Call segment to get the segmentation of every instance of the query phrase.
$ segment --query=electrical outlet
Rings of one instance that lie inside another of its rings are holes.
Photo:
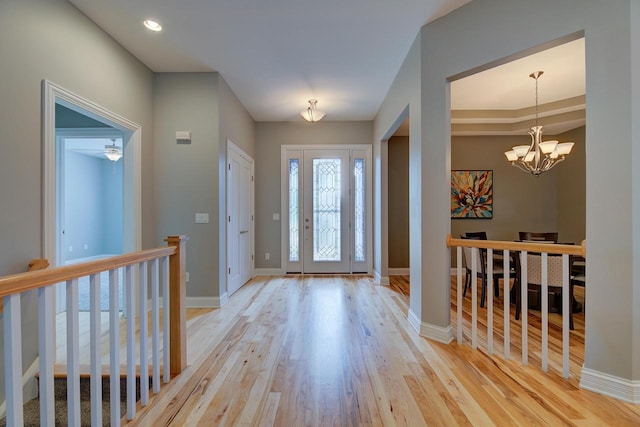
[[[189,272],[186,272],[185,277],[185,281],[188,282],[189,282],[190,278]]]
[[[73,252],[73,246],[69,246],[68,249],[69,252]]]
[[[265,253],[265,260],[270,260],[270,253]]]
[[[86,242],[84,245],[84,250],[88,250],[88,245]]]

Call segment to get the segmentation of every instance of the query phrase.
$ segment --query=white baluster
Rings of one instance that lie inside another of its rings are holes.
[[[504,264],[503,262],[504,274],[503,278],[504,284],[504,356],[507,361],[510,357],[510,255],[508,250],[503,250],[503,254]]]
[[[488,335],[487,340],[488,354],[493,355],[493,302],[494,286],[495,286],[493,278],[493,249],[488,248],[487,251],[487,260],[488,264],[487,279],[488,283],[487,290],[487,325],[488,329],[487,333]]]
[[[90,379],[91,401],[91,425],[102,426],[102,387],[101,334],[101,286],[100,273],[90,275],[90,366],[91,374]]]
[[[147,309],[148,266],[146,261],[139,264],[139,309],[140,351],[140,381],[141,405],[146,406],[149,401],[149,391],[148,360],[148,316]]]
[[[528,365],[528,284],[527,261],[527,251],[522,251],[520,255],[521,257],[521,319],[522,341],[522,361],[523,365]]]
[[[120,426],[120,362],[119,347],[120,343],[119,322],[119,289],[118,270],[109,270],[109,314],[110,336],[110,421],[112,426]]]
[[[79,323],[78,300],[78,278],[66,281],[67,337],[67,392],[68,426],[80,426],[80,379],[79,356]]]
[[[159,277],[159,264],[158,259],[153,259],[151,262],[151,277],[152,307],[151,319],[152,327],[152,368],[153,372],[152,377],[152,384],[154,395],[160,392],[160,364],[159,355],[160,351],[159,336],[160,332],[159,331],[159,290],[160,286]]]
[[[6,416],[7,426],[23,427],[23,402],[22,379],[22,348],[21,325],[21,299],[20,294],[13,294],[3,298],[4,342],[5,376]]]
[[[462,296],[463,292],[462,275],[462,247],[458,245],[457,250],[457,313],[457,339],[458,345],[462,345],[463,327],[463,303]]]
[[[54,331],[55,318],[53,297],[54,293],[54,286],[47,286],[38,289],[38,310],[39,316],[38,320],[39,330],[38,334],[39,346],[39,390],[40,412],[40,424],[44,426],[54,426],[55,420],[54,367],[55,350]]]
[[[135,300],[136,296],[133,278],[133,265],[128,265],[124,267],[124,286],[126,293],[126,317],[127,339],[126,347],[127,349],[127,377],[126,381],[127,387],[127,392],[126,396],[127,402],[127,419],[131,420],[135,417],[136,411],[136,348],[135,325],[136,321],[135,316]]]
[[[570,324],[569,322],[570,310],[572,310],[572,305],[573,301],[570,301],[569,288],[570,290],[569,281],[569,256],[563,253],[562,258],[563,279],[562,292],[563,297],[562,306],[563,332],[563,378],[569,378],[569,334]]]
[[[477,268],[478,248],[474,247],[472,249],[472,311],[472,348],[475,349],[477,348]]]
[[[548,372],[548,292],[548,253],[543,252],[541,256],[541,318],[542,316],[541,325],[541,331],[542,335],[541,339],[542,343],[542,368],[543,372]]]
[[[169,257],[162,257],[161,261],[162,281],[163,307],[163,379],[164,383],[168,383],[170,380],[170,341],[169,343],[170,335],[170,312],[169,279]]]

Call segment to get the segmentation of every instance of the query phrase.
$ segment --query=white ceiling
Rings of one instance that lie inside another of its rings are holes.
[[[373,119],[421,26],[465,4],[470,0],[405,0],[398,2],[383,0],[269,0],[182,0],[178,2],[171,0],[69,0],[79,9],[152,70],[158,72],[219,71],[255,121],[300,121],[299,111],[307,107],[309,98],[318,99],[318,109],[328,112],[325,120],[340,121]],[[546,72],[540,80],[540,103],[584,94],[584,41],[580,40],[453,82],[451,104],[453,109],[492,110],[523,108],[534,104],[534,81],[527,76],[540,68]],[[153,33],[143,27],[142,21],[147,18],[157,19],[165,27],[161,33]]]
[[[535,105],[535,81],[528,76],[533,72],[541,70],[545,72],[539,79],[539,103],[542,104],[578,96],[585,94],[585,67],[584,38],[576,40],[487,70],[453,82],[451,86],[451,109],[456,110],[480,109],[484,110],[519,109]]]
[[[219,71],[255,121],[285,121],[302,120],[298,112],[307,107],[309,98],[318,98],[318,109],[328,112],[325,120],[372,120],[421,27],[425,24],[452,11],[470,0],[318,0],[135,0],[69,0],[79,9],[155,72],[182,71]],[[143,28],[142,21],[151,17],[159,21],[165,29],[160,33],[153,33]]]

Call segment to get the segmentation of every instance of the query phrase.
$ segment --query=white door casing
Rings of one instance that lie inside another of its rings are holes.
[[[282,273],[372,273],[372,184],[371,145],[314,145],[304,146],[282,145],[281,150]],[[340,202],[340,207],[333,206],[333,201],[314,200],[314,186],[323,193]],[[329,173],[324,182],[314,181],[314,174],[323,170]],[[333,248],[322,246],[334,236],[340,243]],[[339,237],[335,226],[324,227],[327,220],[339,223]],[[338,188],[333,188],[329,180],[340,180]],[[319,233],[325,233],[323,243],[317,240]],[[324,221],[313,216],[325,215]]]
[[[141,126],[86,99],[46,80],[43,80],[43,211],[43,256],[53,264],[58,261],[56,246],[56,177],[55,170],[56,166],[55,143],[56,136],[55,123],[55,103],[59,104],[104,123],[123,132],[124,184],[124,228],[123,251],[128,252],[140,250],[142,237],[141,216]]]
[[[42,256],[55,266],[61,261],[58,245],[59,240],[56,235],[59,230],[57,222],[58,209],[56,205],[57,193],[56,169],[62,165],[56,163],[56,140],[55,105],[59,104],[123,132],[123,180],[124,186],[123,209],[124,230],[123,235],[123,253],[140,250],[142,245],[141,204],[141,126],[47,80],[42,80],[42,100],[43,160],[42,164],[43,194],[43,227]],[[52,304],[51,312],[55,314],[55,294],[48,304]]]

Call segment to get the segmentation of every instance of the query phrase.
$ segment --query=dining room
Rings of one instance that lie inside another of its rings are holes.
[[[585,238],[586,184],[585,140],[586,136],[584,39],[578,39],[566,44],[451,82],[451,154],[452,197],[450,234],[454,239],[466,237],[467,233],[482,232],[487,240],[514,242],[522,240],[519,232],[555,232],[554,243],[580,246]],[[409,126],[406,122],[388,142],[389,176],[389,212],[388,216],[389,274],[392,286],[409,289],[409,194],[407,168],[402,166],[409,163]],[[492,296],[482,285],[482,260],[478,264],[477,297],[479,301],[493,300],[496,307],[504,307],[506,288],[512,288],[506,305],[510,307],[508,317],[495,311],[496,336],[503,337],[501,328],[505,317],[511,318],[513,351],[522,351],[519,342],[521,332],[519,284],[514,276],[520,276],[519,258],[514,251],[510,257],[511,281],[505,289],[502,279],[496,282],[501,289]],[[585,260],[573,255],[570,259],[572,304],[571,313],[571,342],[572,372],[579,376],[584,350]],[[573,142],[569,155],[559,156],[545,171],[525,171],[504,154],[516,147],[528,149],[537,137],[526,134],[535,126],[542,126],[544,130],[537,143],[557,140],[559,144]],[[540,285],[528,283],[527,317],[531,342],[540,342],[540,324],[542,320]],[[465,209],[465,201],[460,201],[456,212],[455,199],[456,183],[483,183],[481,210]],[[548,318],[551,335],[555,334],[556,344],[562,340],[561,291],[550,286]],[[456,248],[451,247],[451,323],[456,327],[457,261]],[[462,306],[465,336],[471,337],[472,293],[465,289]],[[478,322],[487,323],[487,309],[483,303],[478,305]],[[494,274],[502,267],[503,260],[496,258]],[[469,275],[471,265],[465,265],[465,276]],[[543,69],[534,80],[530,74]],[[470,280],[465,277],[462,282],[470,286]],[[534,346],[529,353],[534,354],[538,348]]]

